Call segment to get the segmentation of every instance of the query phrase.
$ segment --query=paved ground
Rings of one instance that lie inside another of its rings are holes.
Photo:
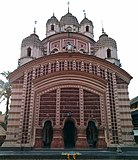
[[[20,150],[18,149],[17,151],[15,148],[12,150],[8,150],[0,148],[1,149],[3,149],[0,152],[0,159],[8,160],[9,159],[17,159],[21,160],[26,159],[26,160],[30,159],[35,160],[48,159],[67,159],[67,157],[68,155],[71,160],[74,156],[77,159],[92,159],[109,159],[114,160],[121,159],[125,160],[127,159],[131,160],[136,159],[138,160],[138,148],[136,148],[133,150],[125,150],[121,151],[120,149],[116,150],[111,150],[113,151],[99,149],[87,150],[80,150],[74,149],[76,150],[71,149],[67,150],[62,149],[60,150],[54,150],[40,149],[34,150],[23,148]]]

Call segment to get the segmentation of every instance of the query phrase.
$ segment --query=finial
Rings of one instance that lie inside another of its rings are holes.
[[[34,26],[34,34],[36,34],[36,27],[37,21],[35,19]]]
[[[84,16],[84,18],[86,18],[86,14],[85,10],[83,10]]]
[[[104,32],[104,28],[102,28],[102,34],[106,33]]]
[[[53,11],[53,16],[54,18],[55,14]]]
[[[70,2],[68,1],[67,5],[68,3],[68,14],[69,12],[69,6]]]
[[[105,34],[103,25],[103,21],[101,22],[102,24],[102,34]]]

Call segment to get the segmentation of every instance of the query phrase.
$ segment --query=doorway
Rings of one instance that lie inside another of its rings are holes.
[[[88,143],[90,148],[96,148],[96,146],[98,139],[98,130],[96,126],[94,121],[90,121],[89,120],[88,125],[86,129],[86,134]]]
[[[75,148],[76,138],[76,128],[74,123],[71,119],[67,119],[64,125],[63,132],[64,146],[66,148]]]
[[[45,148],[50,148],[53,137],[53,128],[51,123],[52,122],[48,120],[48,121],[45,122],[44,125],[42,133],[43,133],[43,138],[42,136],[43,140],[43,143]]]

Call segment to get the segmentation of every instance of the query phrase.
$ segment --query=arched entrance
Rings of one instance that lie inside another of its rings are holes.
[[[89,145],[89,147],[94,148],[96,148],[96,146],[98,139],[98,130],[96,126],[94,121],[89,121],[88,124],[86,131],[87,140]]]
[[[52,126],[51,121],[47,120],[49,121],[47,121],[44,123],[43,132],[43,143],[45,148],[50,148],[51,143],[53,138],[53,130]]]
[[[74,123],[71,119],[67,119],[64,125],[63,132],[64,146],[66,148],[75,148],[76,138],[76,128]]]

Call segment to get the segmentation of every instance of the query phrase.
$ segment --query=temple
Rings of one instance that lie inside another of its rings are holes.
[[[93,30],[94,26],[92,21],[87,18],[85,13],[81,22],[79,23],[77,19],[69,10],[59,21],[54,14],[46,23],[46,37],[42,40],[40,40],[34,27],[34,33],[22,40],[21,48],[21,52],[17,69],[12,72],[9,77],[12,88],[11,103],[7,128],[6,139],[3,145],[5,147],[20,147],[43,148],[101,148],[114,147],[118,145],[127,146],[132,146],[134,143],[134,139],[132,133],[132,123],[129,102],[128,86],[132,77],[125,70],[121,68],[121,64],[117,54],[117,46],[116,41],[108,36],[103,29],[98,41],[94,41],[94,34]]]

